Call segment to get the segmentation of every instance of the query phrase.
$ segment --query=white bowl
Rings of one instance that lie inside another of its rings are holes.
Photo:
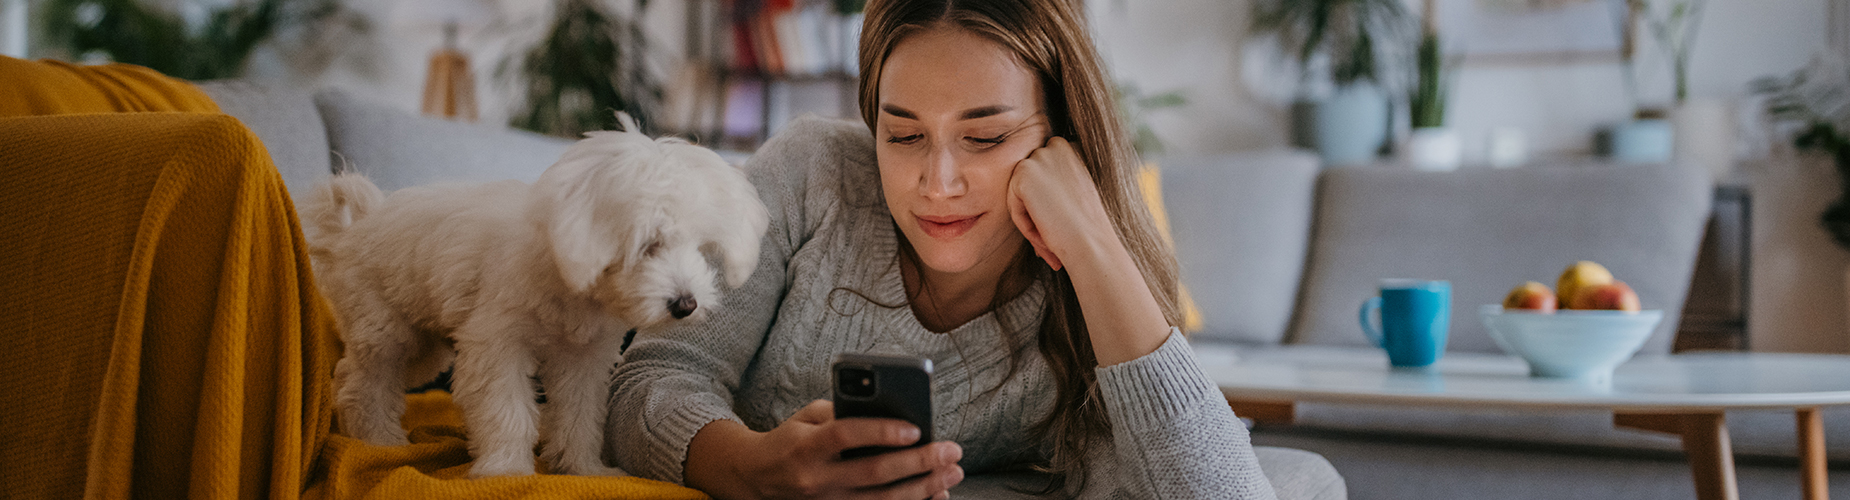
[[[1603,310],[1564,310],[1548,313],[1504,309],[1499,305],[1487,305],[1480,308],[1480,314],[1492,338],[1505,352],[1521,357],[1529,364],[1531,376],[1540,377],[1588,379],[1609,379],[1616,367],[1633,356],[1650,336],[1663,315],[1662,310],[1648,310],[1635,313]]]

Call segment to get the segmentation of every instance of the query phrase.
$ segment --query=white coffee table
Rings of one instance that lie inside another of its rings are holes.
[[[1614,426],[1670,433],[1679,436],[1692,468],[1698,499],[1738,499],[1735,472],[1724,416],[1725,410],[1755,408],[1793,409],[1796,414],[1804,498],[1822,500],[1828,498],[1821,406],[1850,404],[1850,356],[1758,353],[1710,353],[1639,357],[1621,366],[1608,382],[1529,378],[1525,362],[1512,356],[1450,352],[1429,372],[1389,370],[1385,356],[1379,349],[1319,346],[1244,347],[1202,342],[1193,345],[1205,371],[1217,383],[1238,415],[1262,422],[1290,423],[1296,402],[1323,402],[1554,409],[1602,409],[1614,412]]]

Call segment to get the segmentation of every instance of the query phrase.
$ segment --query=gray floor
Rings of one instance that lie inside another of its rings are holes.
[[[1388,438],[1293,429],[1261,429],[1253,431],[1254,444],[1304,449],[1324,455],[1344,477],[1351,500],[1503,499],[1508,500],[1575,499],[1694,499],[1690,469],[1679,454],[1583,448],[1517,446],[1451,441],[1433,441],[1402,437]],[[1801,495],[1796,461],[1743,457],[1737,459],[1737,474],[1742,499],[1798,499]],[[1834,464],[1830,474],[1831,496],[1850,499],[1850,464]]]

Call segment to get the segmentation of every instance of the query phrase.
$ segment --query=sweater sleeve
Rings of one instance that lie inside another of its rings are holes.
[[[1219,389],[1200,368],[1192,350],[1177,330],[1172,330],[1168,340],[1154,352],[1131,361],[1097,369],[1098,381],[1113,431],[1114,464],[1092,464],[1092,470],[1109,475],[1117,491],[1110,496],[1121,498],[1208,499],[1276,499],[1274,491],[1260,469],[1245,426],[1236,418]]]
[[[843,122],[799,118],[782,134],[765,144],[744,167],[770,214],[770,225],[762,241],[757,266],[742,287],[721,293],[721,302],[704,321],[638,333],[613,376],[606,436],[608,457],[624,470],[637,476],[682,484],[688,446],[697,431],[715,420],[740,420],[733,409],[733,395],[776,319],[777,310],[792,281],[787,268],[792,257],[813,234],[828,196],[810,192],[818,186],[833,186],[824,179],[841,160],[838,148],[856,136]]]

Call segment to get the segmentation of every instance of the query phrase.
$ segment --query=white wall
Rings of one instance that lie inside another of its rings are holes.
[[[1846,293],[1847,272],[1850,268],[1850,253],[1835,244],[1819,222],[1819,216],[1841,193],[1831,160],[1823,155],[1779,155],[1749,164],[1746,171],[1753,183],[1752,267],[1749,326],[1750,346],[1757,351],[1850,353],[1850,332],[1847,328],[1846,306],[1850,293]]]
[[[1243,0],[1092,0],[1088,3],[1104,54],[1120,80],[1134,82],[1147,91],[1183,90],[1192,98],[1188,109],[1156,115],[1151,124],[1175,152],[1212,152],[1285,145],[1287,123],[1281,109],[1290,92],[1253,83],[1277,79],[1277,75],[1241,74],[1240,68],[1262,73],[1272,68],[1265,56],[1243,49],[1250,2]],[[1494,127],[1518,127],[1525,132],[1535,153],[1585,153],[1592,133],[1598,126],[1629,117],[1633,106],[1618,62],[1595,63],[1531,65],[1466,64],[1459,75],[1447,119],[1465,135],[1467,160],[1481,159],[1487,132]],[[1783,74],[1796,69],[1827,42],[1827,0],[1710,0],[1695,46],[1691,66],[1692,98],[1736,99],[1745,94],[1748,81],[1761,76]],[[1641,37],[1640,60],[1647,101],[1667,102],[1670,89],[1668,70],[1653,70],[1656,52],[1648,37]]]

